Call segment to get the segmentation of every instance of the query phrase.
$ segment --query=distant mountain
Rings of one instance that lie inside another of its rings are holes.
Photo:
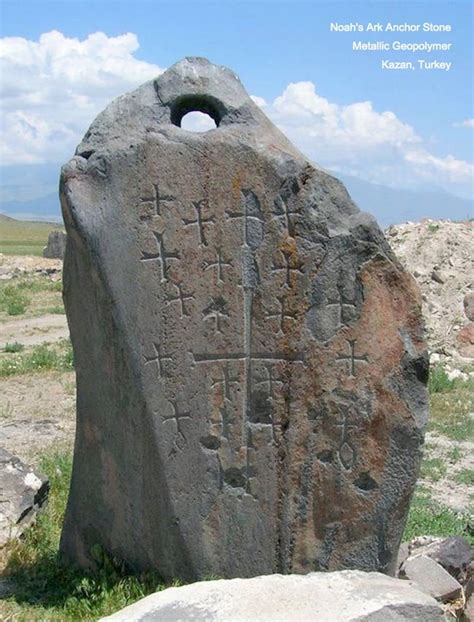
[[[474,201],[457,197],[439,189],[434,190],[430,192],[400,189],[396,189],[367,182],[357,178],[344,175],[334,174],[344,183],[352,198],[359,208],[374,215],[382,227],[407,221],[418,222],[425,218],[436,220],[448,219],[454,221],[461,221],[470,219],[474,217]]]
[[[59,199],[58,194],[54,193],[38,198],[22,201],[5,201],[0,202],[0,212],[8,216],[21,220],[30,220],[45,221],[57,223],[62,221]]]
[[[438,219],[463,220],[474,218],[474,201],[457,197],[437,188],[430,192],[398,189],[371,183],[347,175],[335,174],[346,186],[353,199],[359,208],[374,215],[382,227],[408,221],[418,222],[424,218]],[[58,222],[62,220],[58,195],[56,191],[37,198],[25,200],[6,200],[0,201],[0,212],[18,219],[30,219]],[[50,167],[45,178],[50,184],[57,176],[57,167]],[[21,191],[21,178],[16,178],[15,183]],[[22,196],[23,192],[19,191],[17,196]]]

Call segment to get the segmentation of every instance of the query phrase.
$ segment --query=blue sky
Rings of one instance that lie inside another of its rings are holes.
[[[403,187],[425,188],[437,183],[443,190],[465,197],[472,193],[473,118],[472,47],[472,4],[469,0],[420,2],[286,1],[157,2],[117,0],[87,2],[78,0],[57,2],[1,0],[1,35],[5,48],[1,77],[7,145],[2,161],[8,165],[30,165],[66,160],[93,117],[111,98],[134,87],[139,77],[149,78],[185,55],[200,55],[232,68],[241,78],[250,94],[264,99],[264,110],[306,154],[326,167],[370,181]],[[452,33],[330,33],[329,23],[374,22],[451,24]],[[353,52],[351,41],[452,42],[452,51],[413,54],[408,52]],[[381,59],[403,61],[420,59],[450,61],[450,70],[393,71],[380,69]],[[78,48],[95,32],[103,32],[106,38]],[[107,62],[112,48],[116,62],[112,70]],[[41,36],[53,31],[60,35],[41,41]],[[136,39],[115,39],[130,32]],[[57,69],[63,58],[71,67]],[[3,166],[2,180],[9,170]]]

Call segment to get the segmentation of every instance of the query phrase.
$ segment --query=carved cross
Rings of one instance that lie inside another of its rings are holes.
[[[142,251],[141,261],[151,261],[156,260],[160,262],[161,272],[161,281],[168,281],[168,268],[169,270],[168,262],[172,260],[179,260],[179,254],[176,252],[167,252],[165,246],[163,234],[153,231],[153,234],[156,240],[158,248],[158,253],[150,253],[146,251]]]
[[[157,362],[158,373],[160,377],[165,377],[167,376],[165,368],[164,363],[168,361],[172,361],[172,358],[161,353],[160,349],[160,345],[152,342],[154,353],[152,356],[143,355],[144,361],[144,366],[150,363]]]
[[[212,382],[212,387],[221,386],[223,395],[226,400],[231,400],[231,385],[239,385],[238,377],[231,377],[229,369],[229,364],[227,361],[221,370],[222,374],[221,378]]]
[[[177,406],[176,400],[169,400],[173,412],[169,415],[161,415],[164,424],[169,421],[174,421],[176,426],[176,436],[181,437],[185,443],[186,439],[182,430],[181,425],[181,421],[185,419],[191,419],[191,416],[189,412],[180,412]]]
[[[358,356],[355,353],[355,349],[356,339],[347,339],[349,346],[350,351],[348,355],[339,355],[336,360],[339,362],[348,362],[349,376],[354,378],[356,374],[356,364],[368,364],[368,356],[369,355],[365,354]]]
[[[216,261],[206,264],[205,270],[208,270],[210,268],[217,268],[216,272],[217,274],[217,282],[220,283],[224,282],[223,276],[224,268],[232,266],[232,262],[227,262],[223,259],[220,247],[216,252]]]
[[[273,265],[272,270],[274,272],[284,272],[285,276],[285,285],[289,288],[291,285],[291,273],[297,273],[302,274],[303,272],[302,268],[303,264],[296,262],[291,263],[291,254],[284,251],[280,251],[284,259],[284,265]]]
[[[185,304],[186,300],[193,300],[194,298],[193,294],[188,294],[184,293],[182,287],[182,282],[174,283],[173,284],[178,291],[178,295],[176,297],[172,297],[168,296],[167,300],[168,304],[176,302],[180,305],[181,317],[189,316]]]
[[[161,217],[160,207],[160,203],[163,202],[171,201],[175,200],[175,197],[171,195],[160,195],[159,188],[158,184],[153,184],[153,195],[150,197],[144,197],[141,199],[141,203],[152,203],[154,206],[156,215]]]
[[[296,314],[290,312],[286,310],[286,301],[285,297],[277,297],[278,302],[280,307],[279,311],[276,313],[271,313],[266,316],[269,319],[278,319],[279,323],[279,332],[284,333],[284,327],[285,319],[292,319],[292,320],[296,319]]]
[[[338,293],[338,297],[335,299],[328,299],[327,306],[329,307],[334,306],[338,307],[338,326],[348,325],[344,320],[344,307],[351,307],[355,308],[356,306],[355,302],[352,300],[345,299],[340,285],[337,289]]]
[[[196,218],[193,220],[182,218],[185,227],[192,226],[196,226],[197,228],[200,244],[207,246],[207,241],[205,235],[205,224],[215,224],[215,218],[211,216],[207,218],[203,217],[202,210],[204,205],[206,205],[206,201],[203,199],[198,201],[193,201],[192,204],[196,214]]]

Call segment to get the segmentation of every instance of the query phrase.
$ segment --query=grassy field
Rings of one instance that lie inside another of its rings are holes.
[[[43,249],[46,244],[49,233],[54,230],[63,230],[63,225],[45,222],[25,221],[19,221],[0,214],[0,253],[11,255],[30,255],[41,256]]]

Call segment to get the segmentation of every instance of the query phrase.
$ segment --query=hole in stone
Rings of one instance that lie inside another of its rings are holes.
[[[378,486],[377,482],[372,478],[368,472],[362,472],[354,482],[355,486],[364,491],[370,491],[377,488]]]
[[[181,128],[188,131],[197,132],[206,132],[217,127],[215,122],[208,114],[197,111],[187,113],[182,119],[181,122]]]
[[[178,98],[173,102],[170,112],[170,119],[173,124],[189,131],[204,132],[219,126],[225,111],[224,105],[218,100],[210,96],[202,95],[186,95]]]

